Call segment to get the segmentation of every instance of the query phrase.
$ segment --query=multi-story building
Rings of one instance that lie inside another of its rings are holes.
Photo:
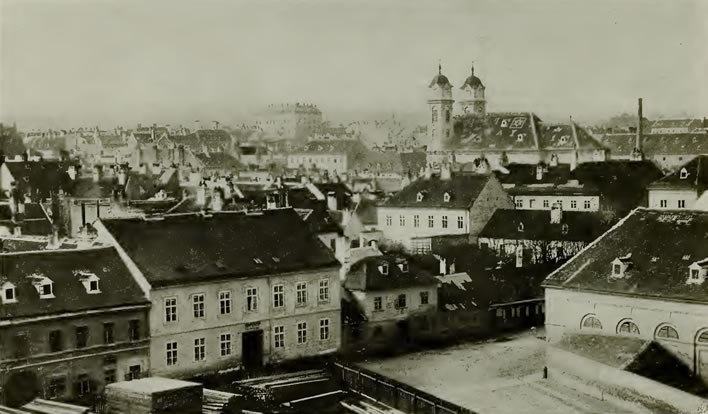
[[[434,239],[451,236],[467,242],[474,242],[476,237],[496,210],[502,208],[511,209],[515,206],[494,174],[475,174],[451,173],[448,167],[444,166],[439,175],[432,175],[430,169],[421,177],[412,182],[377,208],[378,226],[387,241],[401,244],[407,249],[417,252],[429,252],[433,247]]]
[[[392,340],[401,340],[406,342],[421,334],[430,333],[438,302],[437,297],[438,280],[426,270],[417,266],[401,255],[379,255],[364,258],[352,264],[346,275],[344,286],[354,309],[363,317],[363,322],[351,327],[351,340],[356,343],[366,343],[373,346],[378,342],[385,343]]]
[[[249,367],[286,360],[315,356],[336,351],[340,344],[340,319],[339,264],[332,253],[311,233],[294,210],[287,208],[252,214],[230,212],[169,215],[156,219],[125,219],[103,220],[96,224],[100,238],[114,244],[153,304],[150,315],[150,337],[151,373],[171,377],[184,377],[238,367]]]
[[[306,138],[319,131],[323,125],[322,113],[316,105],[296,103],[294,104],[271,104],[258,115],[257,127],[261,129],[265,139],[269,140],[290,139],[301,140]]]
[[[649,196],[649,208],[668,210],[691,209],[697,208],[704,209],[708,209],[708,198],[706,191],[708,187],[708,155],[700,155],[679,167],[676,171],[650,184],[648,188]]]
[[[339,174],[345,173],[350,170],[357,161],[367,156],[368,150],[358,139],[337,139],[335,140],[310,141],[298,150],[288,155],[288,168],[295,169],[302,168],[322,170]]]
[[[688,133],[704,133],[708,132],[708,122],[707,118],[699,119],[686,118],[688,119],[663,119],[652,121],[649,127],[649,134],[665,134]]]
[[[101,391],[105,384],[138,377],[149,370],[148,349],[148,300],[115,249],[111,247],[0,254],[3,272],[0,276],[0,401],[12,405],[38,397],[63,400],[81,400]]]
[[[704,285],[708,275],[708,245],[704,242],[708,229],[708,213],[699,211],[661,211],[638,208],[577,255],[554,272],[545,280],[546,326],[547,339],[553,343],[560,341],[566,336],[584,334],[631,337],[653,341],[684,363],[696,375],[708,380],[708,295]]]

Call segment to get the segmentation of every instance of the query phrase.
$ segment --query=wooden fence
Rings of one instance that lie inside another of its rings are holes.
[[[477,414],[473,411],[459,406],[400,382],[357,366],[348,366],[340,362],[334,362],[333,367],[336,374],[350,390],[363,394],[375,400],[409,414]]]

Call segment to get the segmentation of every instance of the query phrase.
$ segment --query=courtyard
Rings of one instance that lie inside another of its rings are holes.
[[[552,379],[543,379],[546,343],[529,331],[490,341],[456,345],[449,348],[424,351],[383,359],[371,360],[360,363],[363,367],[392,378],[451,402],[483,414],[488,413],[501,414],[525,412],[532,413],[650,413],[646,408],[615,400],[601,400],[584,393],[579,385],[577,390]],[[537,335],[544,335],[541,329]],[[548,376],[554,377],[551,371]]]

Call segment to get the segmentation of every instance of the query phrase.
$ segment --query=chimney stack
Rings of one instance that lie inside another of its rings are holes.
[[[636,130],[635,146],[632,152],[631,157],[632,160],[639,161],[641,160],[643,156],[642,152],[643,130],[643,102],[642,98],[638,98],[638,116]]]
[[[550,222],[552,224],[560,224],[562,220],[562,210],[561,206],[557,203],[552,204]]]
[[[440,179],[443,180],[450,180],[451,178],[451,168],[449,164],[448,163],[444,163],[441,167]]]
[[[543,178],[544,173],[544,169],[543,165],[539,163],[536,167],[536,179],[537,181],[541,181]]]
[[[337,197],[334,191],[331,191],[327,193],[327,202],[328,210],[333,211],[337,211],[338,209]]]

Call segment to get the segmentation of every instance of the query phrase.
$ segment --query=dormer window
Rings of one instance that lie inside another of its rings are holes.
[[[625,256],[616,258],[612,263],[612,269],[611,276],[614,278],[620,278],[624,277],[627,270],[631,265],[631,253]]]
[[[523,232],[524,230],[524,225],[521,221],[518,225],[517,229],[519,232]]]
[[[563,235],[567,235],[569,229],[568,224],[562,224],[561,231]]]
[[[15,285],[9,282],[7,282],[2,285],[2,294],[1,298],[3,304],[15,303],[17,300]]]
[[[507,127],[508,125],[508,121],[505,119],[504,118],[501,122],[501,127]]]
[[[525,134],[521,133],[520,132],[517,136],[517,142],[523,142]]]
[[[449,202],[451,198],[451,197],[450,193],[446,192],[443,197],[444,201],[445,202]]]
[[[686,168],[682,168],[680,171],[680,179],[687,179],[689,175],[688,170],[687,172]]]
[[[618,276],[622,274],[622,268],[620,264],[614,264],[613,267],[613,275]]]
[[[568,139],[568,136],[563,135],[565,136],[561,136],[559,140],[560,144],[564,144],[567,143]]]
[[[55,297],[53,291],[53,281],[50,279],[40,274],[34,274],[29,276],[32,280],[32,282],[39,295],[40,299],[50,299]]]
[[[379,266],[379,270],[382,275],[388,275],[389,271],[389,268],[387,263],[383,263],[383,264]]]
[[[422,192],[418,192],[416,198],[418,202],[419,202],[423,201],[424,197],[424,194]]]
[[[708,258],[695,262],[689,266],[689,273],[687,281],[686,279],[686,284],[696,284],[701,285],[705,280],[708,273]]]
[[[401,263],[399,263],[398,266],[402,273],[408,273],[408,264],[405,262]]]

